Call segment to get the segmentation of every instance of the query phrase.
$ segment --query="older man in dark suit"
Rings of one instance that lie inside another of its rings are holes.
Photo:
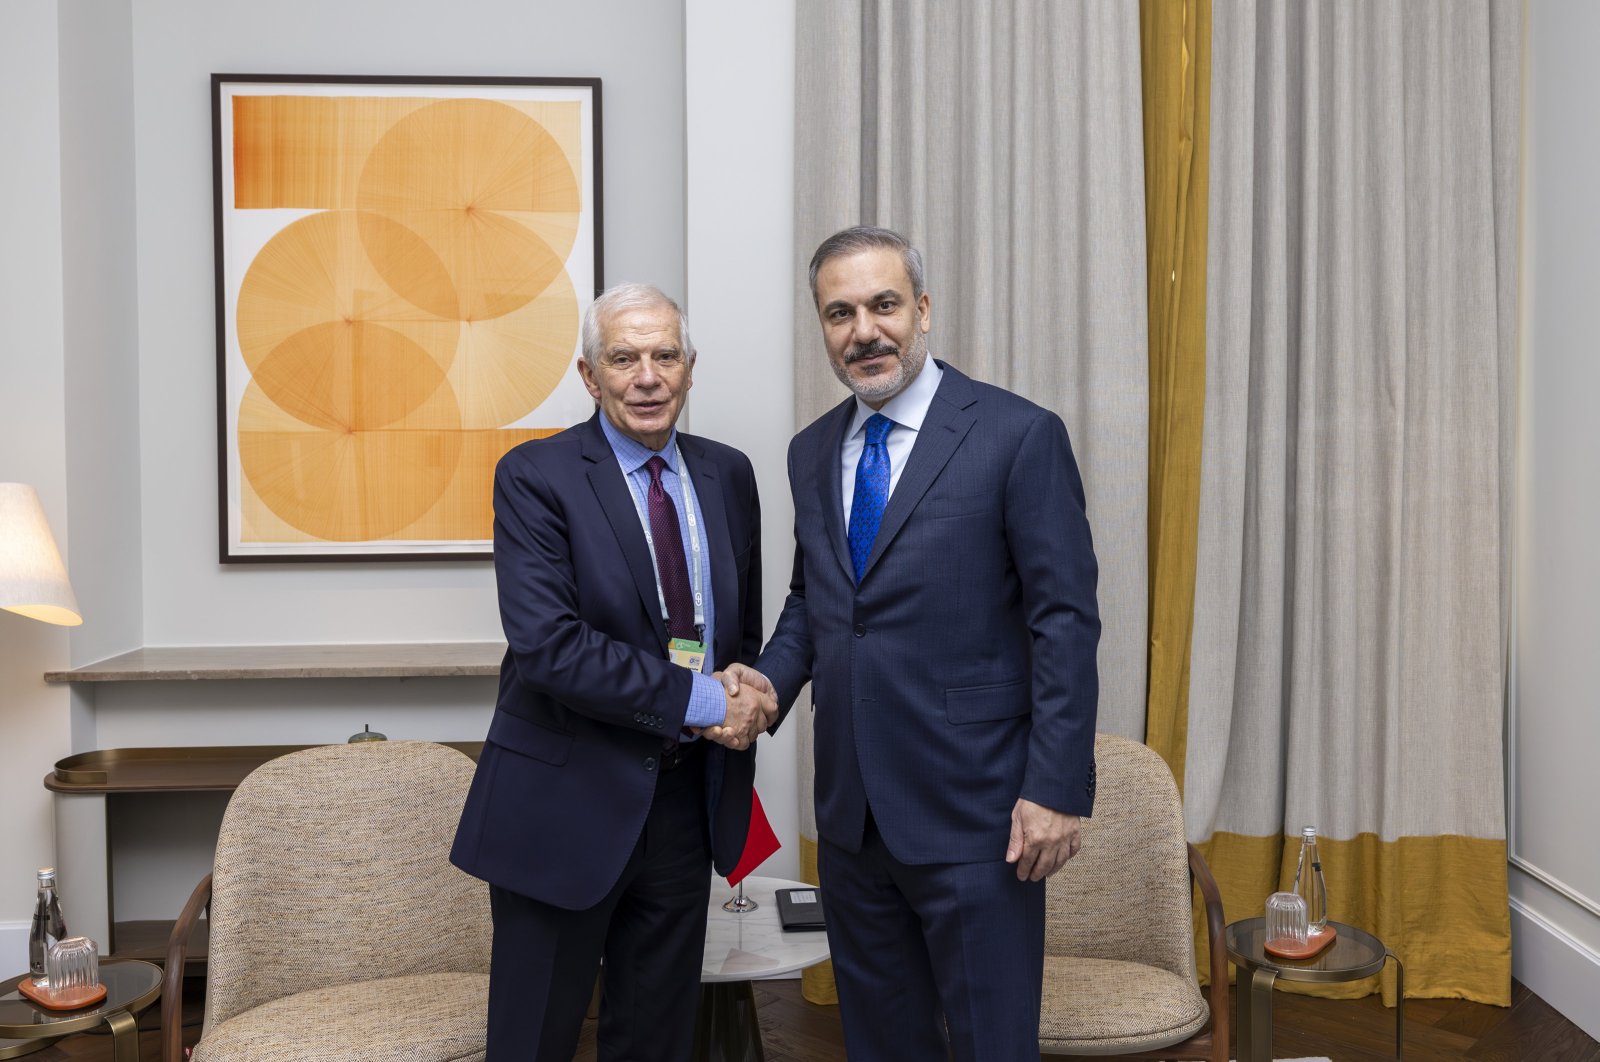
[[[918,1060],[1036,1059],[1043,956],[1044,879],[1074,854],[1095,793],[1093,751],[1097,696],[1097,572],[1080,480],[1065,427],[1055,414],[927,357],[931,310],[919,253],[893,231],[857,227],[829,237],[811,260],[811,283],[829,362],[853,396],[799,433],[788,450],[797,553],[790,596],[756,670],[730,669],[744,684],[773,685],[785,711],[808,679],[813,683],[819,871],[851,1062]]]
[[[496,469],[494,547],[499,603],[508,644],[497,703],[451,856],[458,867],[490,882],[494,930],[488,1020],[490,1062],[570,1061],[602,954],[606,971],[598,1035],[598,1058],[679,1062],[688,1056],[693,1035],[711,870],[729,873],[742,853],[750,814],[755,736],[776,718],[776,704],[753,688],[729,694],[711,673],[715,666],[753,659],[761,640],[759,502],[750,462],[737,450],[674,429],[691,383],[695,357],[679,307],[652,286],[626,285],[603,293],[586,314],[580,374],[600,409],[587,423],[511,450]]]

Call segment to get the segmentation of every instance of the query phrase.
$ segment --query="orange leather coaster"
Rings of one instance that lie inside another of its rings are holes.
[[[1265,942],[1262,947],[1266,953],[1275,957],[1292,960],[1308,959],[1318,954],[1334,942],[1338,931],[1330,924],[1320,931],[1311,935],[1305,944],[1301,944],[1292,938],[1285,937]]]
[[[19,992],[40,1006],[54,1010],[69,1010],[83,1008],[99,1002],[107,996],[107,989],[104,984],[68,989],[55,989],[33,985],[31,978],[26,978],[17,985]]]

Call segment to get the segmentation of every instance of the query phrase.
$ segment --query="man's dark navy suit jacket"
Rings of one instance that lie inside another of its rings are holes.
[[[786,711],[808,678],[813,684],[816,818],[819,836],[849,852],[860,851],[868,805],[887,849],[903,864],[966,863],[1004,859],[1018,797],[1068,814],[1090,815],[1095,791],[1093,755],[1098,695],[1097,567],[1079,474],[1061,418],[1010,392],[975,381],[941,362],[942,379],[886,508],[863,578],[856,584],[844,525],[840,467],[843,438],[856,410],[853,396],[810,425],[792,440],[788,464],[795,511],[796,558],[790,597],[757,666],[775,685]]]
[[[670,662],[650,555],[632,495],[596,417],[552,437],[519,445],[503,458],[496,469],[494,553],[502,621],[508,642],[494,714],[450,858],[461,870],[522,895],[573,911],[591,907],[614,886],[638,838],[654,795],[663,742],[682,728],[691,684],[690,673]],[[680,431],[678,438],[704,517],[717,624],[712,641],[717,666],[755,660],[761,637],[759,503],[752,467],[742,452]],[[734,752],[712,745],[706,771],[715,868],[724,875],[735,867],[747,835],[756,750]]]

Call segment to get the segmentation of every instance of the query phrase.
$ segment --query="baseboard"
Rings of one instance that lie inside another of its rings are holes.
[[[1517,899],[1510,900],[1513,949],[1513,976],[1591,1037],[1600,1040],[1600,955]]]
[[[26,970],[28,961],[28,939],[31,928],[31,921],[0,921],[0,969],[13,972]]]

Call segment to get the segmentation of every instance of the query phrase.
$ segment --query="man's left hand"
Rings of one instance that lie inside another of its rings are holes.
[[[1059,812],[1025,799],[1019,799],[1013,809],[1011,833],[1005,862],[1016,864],[1018,880],[1040,881],[1054,873],[1079,851],[1081,845],[1079,816]]]

